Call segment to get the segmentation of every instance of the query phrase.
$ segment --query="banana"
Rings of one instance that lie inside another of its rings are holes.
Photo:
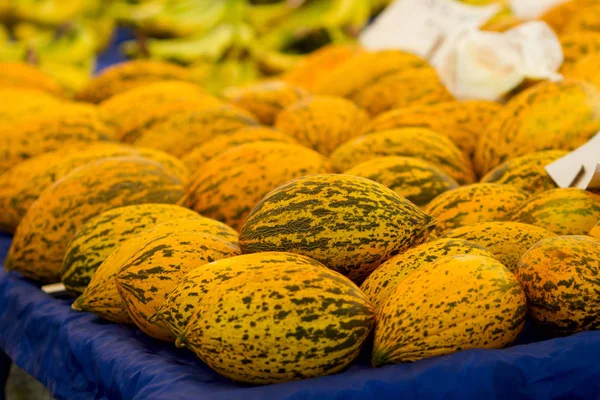
[[[393,2],[395,0],[369,0],[368,2],[371,9],[371,14],[374,15],[378,14],[380,12]]]
[[[11,19],[12,15],[12,13],[11,0],[0,0],[0,20],[7,20]]]
[[[114,3],[110,8],[110,13],[122,22],[135,26],[147,33],[154,36],[161,36],[182,37],[201,34],[209,31],[222,21],[227,12],[228,1],[202,0],[154,0],[142,2],[133,2],[120,0]]]
[[[280,1],[280,2],[269,4],[249,4],[247,12],[247,20],[258,33],[263,33],[269,29],[269,27],[279,20],[283,20],[296,10],[296,7],[291,7],[288,1]]]
[[[35,46],[34,47],[41,61],[51,61],[55,63],[78,64],[87,63],[89,59],[94,58],[96,47],[96,37],[91,27],[76,22],[64,26],[58,29],[56,35],[51,41]]]
[[[205,89],[216,95],[220,95],[225,88],[233,86],[241,86],[255,81],[261,77],[258,66],[254,60],[250,58],[240,59],[234,58],[232,59],[227,59],[217,64],[201,61],[196,63],[190,67],[193,79]]]
[[[371,8],[368,2],[360,0],[333,0],[330,10],[321,19],[324,26],[329,27],[347,26],[352,30],[357,33],[364,27],[370,18]]]
[[[166,39],[150,39],[145,42],[146,50],[152,59],[171,61],[183,64],[189,64],[200,59],[216,62],[236,43],[236,39],[238,34],[236,26],[232,24],[220,24],[209,32],[203,35],[186,38]],[[133,41],[128,41],[122,44],[123,51],[130,57],[138,57],[142,55],[144,50],[140,48],[140,43]],[[243,38],[251,37],[253,33],[248,29],[244,29]]]
[[[226,15],[228,6],[226,1],[202,0],[170,0],[165,4],[164,12],[157,16],[155,20],[151,21],[154,30],[165,32],[171,35],[180,37],[207,32],[216,26]]]
[[[225,57],[225,53],[243,54],[255,39],[254,32],[251,26],[243,21],[245,3],[240,0],[227,0],[223,21],[214,27],[210,31],[188,37],[168,39],[147,39],[143,45],[135,41],[125,42],[121,47],[128,56],[138,57],[145,52],[153,59],[172,61],[183,64],[189,64],[202,59],[208,61],[217,62]]]
[[[20,0],[13,3],[13,12],[17,20],[33,22],[45,25],[59,25],[71,20],[85,11],[87,0]]]
[[[107,13],[121,23],[141,27],[145,21],[155,17],[164,11],[165,5],[165,0],[136,1],[124,0],[118,0],[111,3],[108,8]]]
[[[305,53],[330,42],[348,41],[357,34],[369,19],[372,11],[371,3],[361,0],[312,0],[299,7],[295,12],[284,19],[278,24],[274,25],[270,31],[260,37],[255,46],[255,51],[261,54],[261,50],[266,53],[274,51],[283,52],[294,52],[295,45],[299,44],[302,48],[300,52]],[[306,46],[313,38],[317,38],[312,46]],[[327,36],[327,40],[322,41],[323,33]]]
[[[91,0],[85,12],[81,22],[84,26],[89,27],[95,36],[96,48],[96,52],[99,53],[103,51],[109,45],[116,26],[116,20],[107,12],[107,5],[102,2],[102,0]]]
[[[3,46],[10,41],[10,33],[5,26],[6,25],[0,24],[0,45]]]

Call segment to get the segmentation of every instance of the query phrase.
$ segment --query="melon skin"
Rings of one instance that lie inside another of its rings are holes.
[[[149,203],[162,203],[175,204],[183,195],[183,186],[181,181],[160,164],[143,158],[129,157],[114,157],[100,160],[80,167],[46,189],[29,209],[18,226],[5,262],[6,269],[18,271],[28,278],[44,282],[59,282],[62,262],[69,243],[79,228],[96,215],[113,208],[127,205]]]
[[[391,257],[426,240],[435,225],[434,219],[410,202],[384,186],[368,179],[342,174],[322,174],[307,176],[291,181],[272,191],[252,210],[240,231],[240,245],[244,254],[268,251],[281,251],[297,253],[310,257],[339,272],[359,284],[380,264]]]
[[[219,285],[209,291],[200,303],[181,336],[195,353],[214,370],[225,376],[237,381],[255,384],[270,384],[327,375],[341,371],[349,365],[358,355],[373,326],[374,318],[373,308],[366,297],[355,284],[345,277],[321,265],[296,264],[292,261],[282,262],[276,259],[271,261],[270,266],[253,272],[246,272]]]
[[[498,261],[490,257],[470,254],[445,257],[422,267],[398,285],[393,295],[388,298],[377,314],[372,364],[376,367],[403,362],[415,361],[430,357],[450,354],[462,350],[477,348],[502,348],[512,343],[523,328],[527,312],[527,303],[523,288],[515,276]]]
[[[529,314],[535,322],[557,335],[571,334],[586,330],[600,330],[600,300],[597,294],[600,289],[600,284],[597,278],[600,271],[600,242],[588,236],[570,235],[568,236],[559,236],[542,240],[525,253],[519,262],[515,274],[524,287],[529,303]]]

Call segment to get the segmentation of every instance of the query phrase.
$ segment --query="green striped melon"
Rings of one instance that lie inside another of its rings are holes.
[[[297,264],[291,261],[283,262],[275,260],[269,267],[251,272],[246,272],[211,289],[203,298],[184,331],[181,335],[201,359],[219,373],[236,381],[258,384],[268,384],[321,376],[339,372],[348,366],[358,355],[373,326],[374,316],[371,304],[358,287],[345,277],[320,265]]]
[[[240,231],[240,245],[244,253],[253,253],[267,251],[288,251],[308,256],[343,274],[356,282],[361,282],[382,262],[403,251],[426,240],[435,223],[433,219],[410,202],[384,186],[368,179],[348,175],[322,174],[303,177],[284,184],[267,195],[251,212]]]
[[[413,157],[395,157],[391,156],[372,159],[358,164],[343,173],[367,178],[382,184],[421,207],[426,205],[434,198],[446,191],[458,188],[458,183],[442,170],[427,162]]]
[[[345,171],[363,162],[376,158],[387,156],[393,156],[416,157],[428,162],[437,167],[461,184],[471,183],[476,180],[470,160],[446,137],[426,128],[402,128],[378,132],[355,138],[339,146],[331,155],[332,164],[337,171]]]
[[[378,308],[394,293],[397,286],[408,277],[423,266],[442,258],[455,255],[472,254],[493,257],[493,254],[480,245],[461,239],[440,239],[421,244],[393,257],[385,262],[378,268],[365,280],[361,286],[361,290],[368,296],[375,308]]]
[[[93,274],[106,258],[123,242],[157,225],[173,220],[184,218],[195,218],[199,216],[196,212],[176,205],[149,203],[115,208],[105,212],[91,219],[79,229],[69,244],[61,268],[61,280],[67,290],[73,294],[78,295],[82,293],[89,283]]]
[[[422,267],[399,284],[392,295],[384,302],[377,315],[372,364],[378,366],[419,360],[428,357],[444,355],[471,348],[501,348],[513,342],[523,328],[527,310],[526,297],[520,283],[510,271],[494,258],[478,255],[458,255],[443,258]]]
[[[524,203],[512,216],[512,221],[520,222],[538,226],[560,235],[587,235],[592,228],[600,219],[600,195],[584,190],[576,188],[559,188],[537,194]]]
[[[555,334],[564,335],[586,330],[600,330],[600,279],[600,242],[592,237],[571,235],[553,237],[542,240],[527,251],[518,263],[515,273],[525,289],[529,304],[530,315],[534,321]]]

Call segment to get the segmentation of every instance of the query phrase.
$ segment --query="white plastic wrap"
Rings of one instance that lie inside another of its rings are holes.
[[[453,0],[396,0],[369,26],[364,30],[360,37],[360,41],[363,46],[370,50],[397,49],[407,51],[428,58],[435,52],[439,44],[449,32],[455,30],[458,26],[477,28],[487,21],[501,9],[498,5],[482,6],[472,6]]]
[[[527,78],[557,80],[562,79],[558,71],[563,61],[562,49],[557,36],[546,23],[534,21],[519,26],[503,33],[479,31],[471,27],[464,27],[450,34],[433,57],[432,62],[449,90],[459,99],[478,99],[497,100],[516,87]]]

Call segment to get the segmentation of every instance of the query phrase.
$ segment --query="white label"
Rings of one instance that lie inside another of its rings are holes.
[[[575,187],[585,189],[594,187],[597,188],[600,183],[600,172],[598,165],[600,158],[600,133],[598,133],[592,139],[582,146],[551,164],[546,166],[546,170],[550,176],[560,188]]]
[[[556,6],[560,4],[569,1],[567,0],[509,0],[509,5],[513,12],[513,14],[519,18],[528,20],[538,18],[547,11]]]
[[[407,51],[429,59],[448,32],[452,31],[460,27],[472,27],[477,28],[494,16],[500,9],[500,5],[478,6],[472,6],[453,0],[396,0],[369,26],[364,30],[360,37],[361,45],[370,50],[397,49]]]
[[[66,289],[64,285],[61,283],[56,283],[54,284],[49,284],[41,287],[41,289],[44,293],[51,294],[59,294],[66,293]]]

